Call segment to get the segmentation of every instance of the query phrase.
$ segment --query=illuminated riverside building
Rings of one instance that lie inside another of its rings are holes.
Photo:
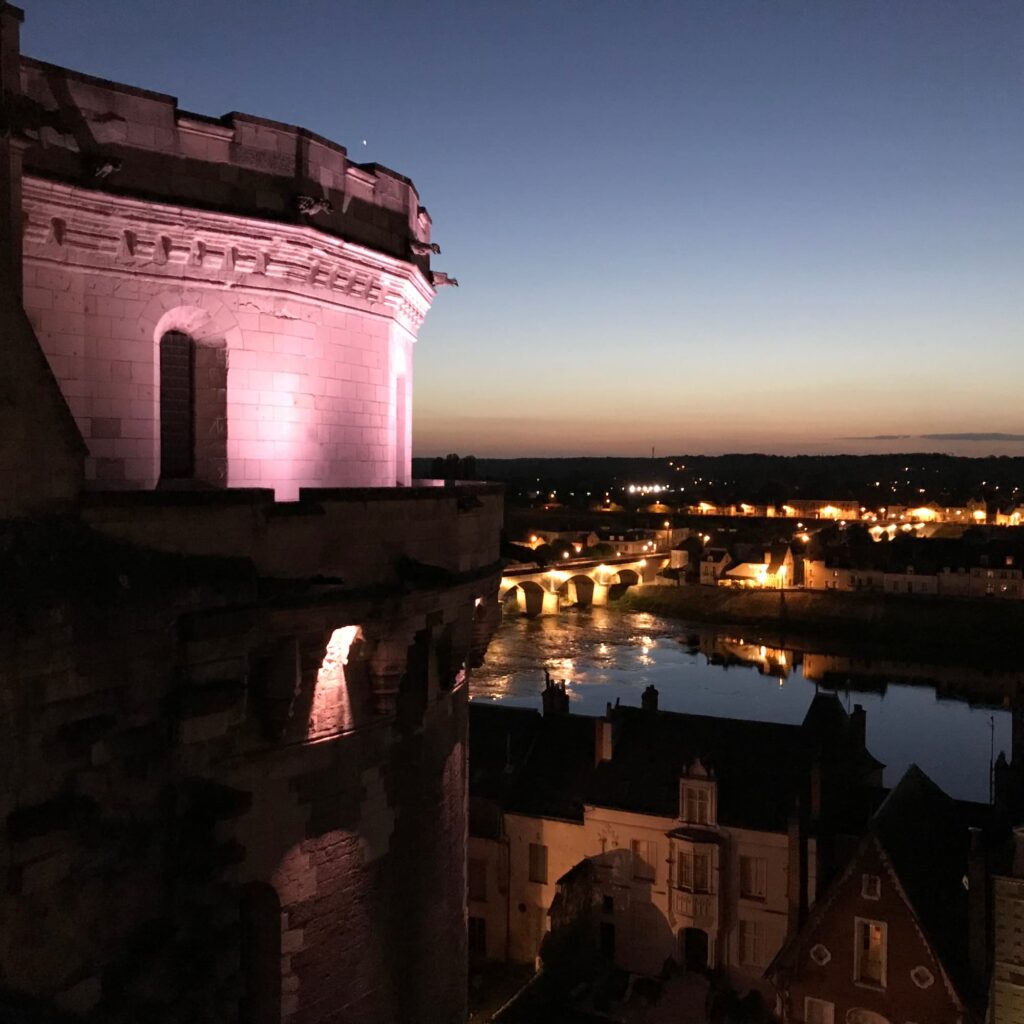
[[[812,590],[832,590],[850,592],[872,592],[1017,600],[1024,598],[1024,573],[1011,554],[998,559],[985,559],[985,564],[961,564],[936,566],[932,565],[917,567],[910,565],[895,569],[833,565],[823,560],[804,559],[804,588]]]
[[[881,766],[864,748],[865,713],[858,707],[848,716],[835,696],[817,695],[800,726],[722,719],[660,711],[653,686],[644,693],[641,708],[616,706],[597,718],[569,713],[569,695],[553,683],[544,693],[544,713],[477,702],[471,703],[469,889],[470,952],[482,958],[527,962],[545,956],[548,933],[564,922],[569,907],[584,907],[596,950],[608,961],[638,974],[657,975],[668,958],[691,968],[719,968],[736,986],[762,985],[761,974],[838,864],[847,837],[859,835],[881,777]]]
[[[299,128],[239,113],[216,118],[181,111],[173,98],[20,57],[18,9],[0,3],[0,81],[6,125],[0,140],[0,291],[4,337],[0,353],[0,812],[0,1019],[24,1004],[112,1021],[452,1022],[465,1020],[465,767],[468,669],[481,658],[495,616],[502,495],[495,486],[417,486],[409,477],[414,338],[445,275],[431,270],[431,222],[410,180],[388,169],[351,162],[343,147]]]

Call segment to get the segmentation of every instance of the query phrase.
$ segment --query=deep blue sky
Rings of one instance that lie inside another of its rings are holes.
[[[214,115],[236,109],[305,126],[347,145],[353,159],[383,162],[415,180],[444,251],[433,264],[459,278],[462,287],[441,292],[416,345],[415,448],[422,455],[452,450],[481,454],[702,452],[944,449],[972,454],[1024,451],[1024,443],[844,440],[869,435],[1024,431],[1024,3],[1014,0],[890,0],[526,3],[162,0],[27,0],[22,50],[31,56],[176,95],[184,108]]]

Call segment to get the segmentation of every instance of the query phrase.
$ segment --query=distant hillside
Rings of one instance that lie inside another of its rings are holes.
[[[979,497],[1000,505],[1024,500],[1024,457],[1000,457],[970,458],[933,453],[866,455],[777,456],[754,453],[717,456],[676,455],[653,459],[615,457],[476,459],[477,478],[507,482],[513,495],[565,487],[575,490],[604,490],[636,484],[659,484],[693,500],[777,502],[796,497],[821,498],[855,498],[876,506],[894,502],[917,504],[932,500],[949,504]],[[413,459],[413,476],[429,478],[433,471],[433,459]]]

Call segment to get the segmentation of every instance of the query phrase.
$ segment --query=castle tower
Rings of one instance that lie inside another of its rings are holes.
[[[411,481],[411,403],[415,336],[443,277],[430,272],[431,222],[410,180],[383,167],[352,163],[343,147],[302,129],[239,113],[214,118],[182,112],[173,98],[34,61],[18,53],[19,10],[0,3],[0,69],[4,116],[0,200],[18,215],[3,218],[0,395],[0,830],[0,1006],[26,999],[111,1021],[459,1021],[465,1019],[465,758],[468,670],[484,654],[497,590],[502,492],[492,485],[431,487]]]

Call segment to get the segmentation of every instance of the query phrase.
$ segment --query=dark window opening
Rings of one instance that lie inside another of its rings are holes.
[[[162,479],[191,479],[195,473],[195,345],[192,339],[181,332],[170,331],[161,338],[159,347],[160,371],[160,475]]]
[[[265,883],[252,882],[242,887],[240,913],[240,978],[242,986],[239,1018],[242,1024],[279,1024],[281,1007],[281,906],[276,890]]]
[[[470,956],[475,960],[486,958],[487,949],[486,944],[486,919],[472,916],[468,920],[468,943]]]
[[[609,922],[601,922],[599,932],[599,947],[601,956],[608,960],[614,960],[615,956],[615,925]]]
[[[529,881],[538,883],[546,884],[548,879],[548,849],[546,845],[530,843],[529,848]]]

